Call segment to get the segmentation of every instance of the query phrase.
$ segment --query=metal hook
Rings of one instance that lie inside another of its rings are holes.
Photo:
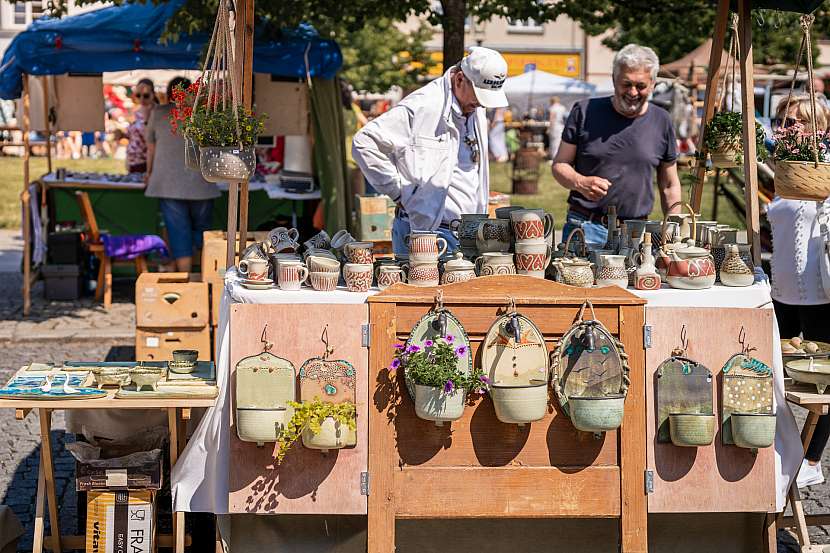
[[[328,324],[326,324],[321,335],[321,340],[325,346],[325,350],[324,359],[327,359],[334,352],[334,348],[329,345],[328,334],[327,330],[328,328]]]
[[[685,356],[688,348],[687,329],[685,323],[681,329],[681,343],[680,347],[676,348],[672,351],[672,355],[676,357]]]
[[[263,345],[263,351],[268,352],[274,346],[273,342],[268,341],[267,335],[267,331],[268,323],[266,322],[263,329],[260,340]]]
[[[741,353],[745,355],[751,352],[756,350],[758,348],[750,347],[747,341],[746,336],[746,331],[744,326],[742,326],[739,333],[739,342],[741,345]]]
[[[517,311],[515,299],[511,294],[509,297],[508,295],[508,302],[507,313],[514,313]]]
[[[443,289],[439,288],[436,292],[435,299],[435,304],[436,310],[441,310],[444,308],[443,301]]]

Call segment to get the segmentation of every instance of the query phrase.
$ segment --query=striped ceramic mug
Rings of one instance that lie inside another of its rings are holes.
[[[407,238],[409,249],[409,260],[414,263],[437,262],[438,258],[446,252],[447,248],[447,241],[437,233],[433,232],[412,232]]]

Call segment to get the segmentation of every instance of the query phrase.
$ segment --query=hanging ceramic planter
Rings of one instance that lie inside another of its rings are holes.
[[[186,168],[196,171],[201,170],[200,163],[200,156],[199,147],[191,137],[185,136],[184,139],[184,146],[185,154],[184,158]]]
[[[449,392],[442,387],[426,386],[415,384],[414,397],[416,415],[425,420],[434,421],[437,426],[442,426],[444,422],[449,422],[457,420],[463,416],[467,393],[466,389],[456,388]]]
[[[311,429],[307,427],[302,432],[302,443],[305,448],[325,451],[355,446],[357,442],[356,430],[351,429],[337,421],[332,417],[328,417],[320,424],[320,430],[316,433]]]
[[[200,166],[203,177],[210,182],[236,182],[248,180],[253,174],[256,168],[256,155],[253,147],[200,147]]]
[[[624,414],[624,402],[629,383],[628,357],[622,344],[597,320],[590,302],[584,303],[573,326],[564,334],[552,356],[552,380],[557,399],[577,430],[597,433],[610,431],[620,427]],[[592,319],[583,320],[586,306],[590,308]]]
[[[490,381],[489,390],[494,406],[497,418],[504,423],[521,425],[542,419],[547,412],[548,396],[549,359],[544,337],[541,332],[531,320],[516,311],[515,303],[511,300],[505,314],[497,319],[490,328],[484,339],[481,357],[482,369]]]
[[[715,415],[711,413],[670,413],[669,417],[670,427],[670,435],[672,443],[677,446],[686,447],[693,447],[706,446],[712,444],[715,435],[716,421]]]

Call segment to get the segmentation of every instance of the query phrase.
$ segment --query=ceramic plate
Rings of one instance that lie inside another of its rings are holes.
[[[824,393],[826,387],[830,385],[830,361],[823,359],[803,359],[790,361],[785,363],[786,372],[794,381],[807,384],[814,384],[820,394]]]
[[[782,353],[782,357],[785,361],[792,360],[814,358],[826,358],[830,357],[830,344],[823,342],[813,341],[819,348],[818,352],[814,353],[787,353],[783,351],[784,346],[790,343],[790,340],[786,339],[781,339]],[[808,339],[804,342],[810,341]]]
[[[249,284],[244,282],[240,284],[245,288],[251,290],[263,290],[276,289],[277,287],[273,283],[269,284],[264,284],[260,283],[254,284]]]
[[[49,392],[43,392],[39,389],[4,388],[0,390],[0,399],[51,400],[88,399],[104,397],[108,394],[106,391],[95,388],[77,388],[75,393],[68,394],[63,391],[62,387],[54,388]]]
[[[517,345],[511,323],[512,316],[506,315],[498,318],[490,328],[484,339],[481,359],[483,372],[496,384],[521,386],[530,384],[530,380],[548,380],[549,356],[542,333],[530,319],[519,314],[520,339]]]
[[[274,280],[269,278],[258,280],[248,279],[242,278],[240,280],[242,284],[255,285],[269,285],[274,284]]]
[[[453,336],[453,343],[456,348],[464,346],[467,352],[458,358],[458,369],[467,374],[472,373],[472,353],[469,338],[459,320],[447,310],[443,310],[447,320],[446,332],[447,336]],[[424,349],[424,343],[428,340],[432,340],[440,336],[439,317],[439,312],[431,311],[420,319],[411,332],[405,346],[416,345]],[[406,388],[414,400],[414,382],[406,377]]]

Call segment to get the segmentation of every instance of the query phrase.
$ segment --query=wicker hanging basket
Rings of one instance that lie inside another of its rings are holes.
[[[774,185],[776,194],[781,197],[787,199],[815,201],[823,201],[830,196],[830,163],[801,161],[776,161]]]
[[[736,168],[740,166],[736,159],[741,153],[733,149],[722,150],[710,151],[710,156],[713,167],[723,169]]]

